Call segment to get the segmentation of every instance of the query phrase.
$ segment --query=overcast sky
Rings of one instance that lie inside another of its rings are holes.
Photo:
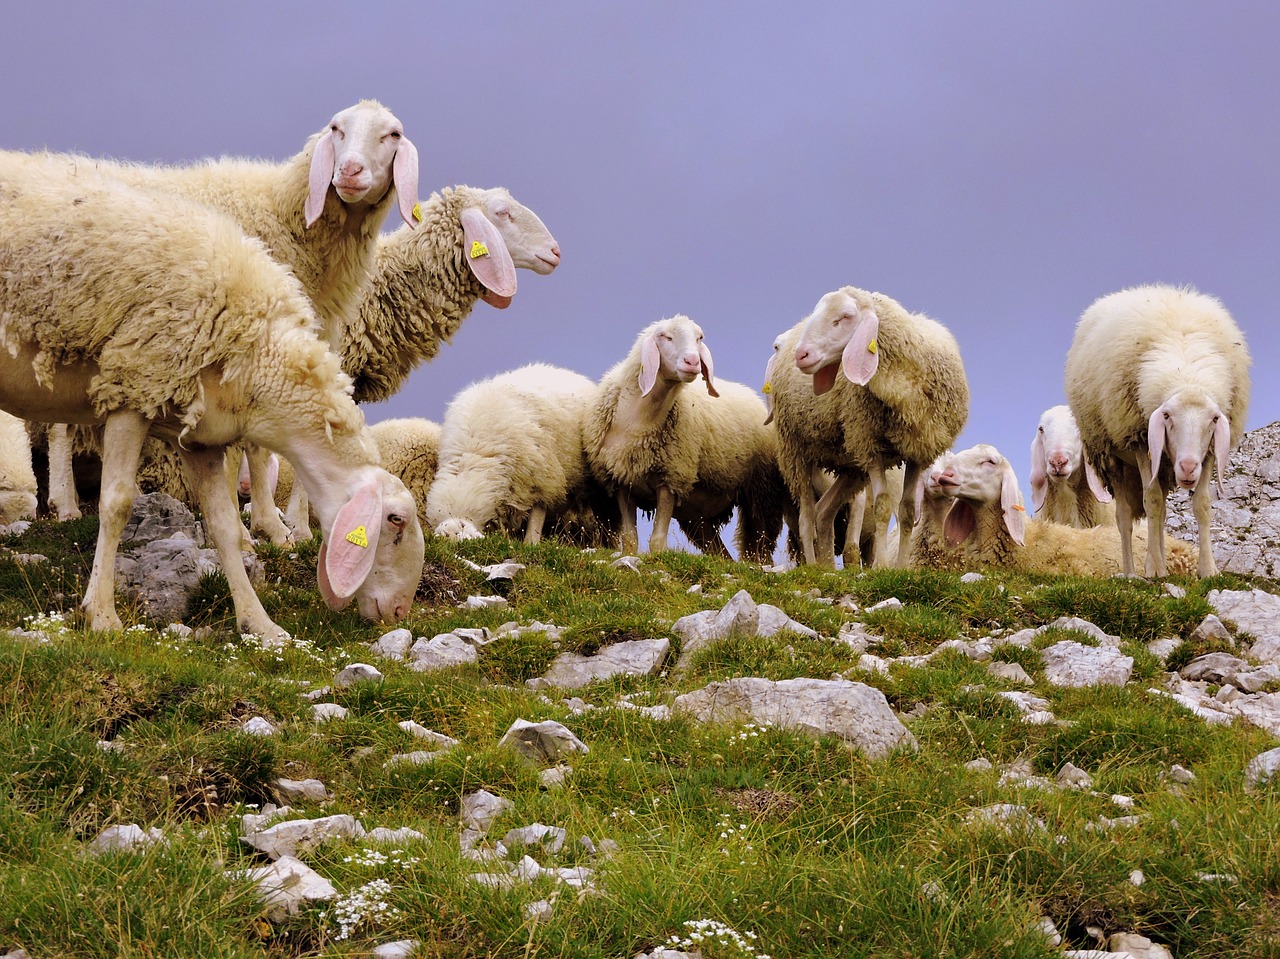
[[[286,159],[336,112],[364,97],[378,98],[400,117],[422,156],[422,195],[452,183],[505,187],[543,218],[562,246],[563,264],[548,278],[522,272],[516,301],[503,313],[480,303],[455,340],[393,400],[365,408],[370,421],[413,414],[439,420],[449,399],[468,382],[536,360],[567,366],[594,378],[625,354],[639,329],[658,318],[684,312],[703,325],[720,377],[759,386],[774,336],[808,313],[823,294],[846,283],[881,291],[949,326],[960,343],[972,390],[971,414],[957,447],[991,441],[1012,459],[1026,488],[1029,444],[1041,410],[1063,401],[1062,368],[1077,317],[1097,297],[1139,282],[1189,284],[1220,297],[1242,327],[1255,359],[1249,429],[1280,419],[1280,389],[1269,374],[1280,338],[1280,174],[1280,4],[1151,2],[633,3],[333,3],[44,2],[7,9],[0,72],[0,147],[47,148],[147,161],[185,161],[222,153]]]

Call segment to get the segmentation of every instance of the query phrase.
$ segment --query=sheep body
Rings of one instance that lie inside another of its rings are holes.
[[[378,448],[383,468],[400,478],[415,498],[424,529],[429,528],[426,519],[426,504],[430,488],[438,471],[442,424],[423,418],[405,417],[384,420],[369,426],[370,432]]]
[[[1115,498],[1126,575],[1134,572],[1131,533],[1134,518],[1147,517],[1146,575],[1166,575],[1164,523],[1166,494],[1175,486],[1190,490],[1198,526],[1199,574],[1206,577],[1216,572],[1210,541],[1211,506],[1210,475],[1215,469],[1220,483],[1229,452],[1243,436],[1250,392],[1249,353],[1241,331],[1219,300],[1191,289],[1155,285],[1131,288],[1100,298],[1085,311],[1077,326],[1065,367],[1066,394],[1092,464]]]
[[[0,527],[21,519],[35,517],[37,508],[37,482],[32,463],[31,441],[26,425],[22,419],[0,411]]]
[[[1084,453],[1079,430],[1069,406],[1059,405],[1050,408],[1041,415],[1031,447],[1031,464],[1030,481],[1036,518],[1080,528],[1114,524],[1114,508],[1112,500]]]
[[[344,374],[315,332],[315,316],[296,279],[228,217],[178,197],[141,190],[50,157],[0,152],[0,407],[25,418],[60,423],[104,424],[101,518],[94,566],[83,602],[92,629],[120,628],[113,592],[115,554],[134,491],[139,455],[148,430],[177,446],[196,486],[243,627],[273,640],[288,636],[269,619],[248,582],[239,556],[239,525],[226,481],[225,448],[242,437],[292,456],[329,532],[318,569],[321,591],[335,609],[354,598],[369,619],[405,615],[422,569],[421,533],[412,499],[398,480],[381,470]],[[347,524],[358,517],[365,529],[360,537]]]

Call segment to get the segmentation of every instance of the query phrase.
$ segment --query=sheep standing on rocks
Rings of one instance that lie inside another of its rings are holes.
[[[70,172],[64,159],[2,153],[0,168],[0,407],[30,420],[104,425],[103,474],[97,549],[83,601],[90,629],[120,629],[114,594],[115,557],[134,494],[141,447],[150,431],[177,447],[196,488],[243,629],[277,642],[289,635],[270,620],[249,583],[240,558],[240,524],[227,481],[226,448],[241,439],[273,447],[290,458],[313,497],[327,533],[317,570],[321,593],[336,610],[355,599],[367,619],[398,620],[407,613],[422,573],[423,539],[412,498],[401,482],[382,469],[336,358],[317,337],[315,315],[297,280],[229,217],[179,197],[134,188],[87,168]]]
[[[1103,577],[1122,573],[1121,537],[1114,528],[1102,526],[1080,529],[1057,523],[1026,519],[1018,478],[1011,463],[993,446],[981,444],[950,455],[935,482],[953,501],[942,526],[948,545],[961,548],[961,565],[971,569],[993,567],[1069,575]],[[1169,562],[1175,573],[1193,575],[1196,567],[1195,549],[1181,541],[1172,541]]]
[[[1031,447],[1031,466],[1030,479],[1033,507],[1037,518],[1080,528],[1110,524],[1115,520],[1111,494],[1106,489],[1085,456],[1079,430],[1069,407],[1064,404],[1049,408],[1041,415]]]
[[[770,563],[780,530],[785,491],[776,465],[776,442],[773,430],[765,425],[766,406],[754,390],[741,384],[715,381],[712,356],[699,326],[683,314],[657,321],[641,332],[627,356],[604,374],[594,393],[582,430],[587,459],[595,478],[616,494],[621,516],[620,546],[626,552],[638,551],[637,508],[654,509],[654,526],[649,541],[650,552],[666,549],[671,519],[675,518],[694,544],[706,553],[729,556],[718,530],[739,507],[738,544],[742,558]],[[688,386],[701,374],[706,382],[706,393]]]
[[[1198,527],[1199,575],[1204,578],[1217,572],[1210,541],[1211,508],[1210,475],[1215,469],[1220,487],[1228,454],[1243,436],[1250,392],[1249,353],[1241,330],[1218,300],[1190,289],[1156,285],[1131,288],[1100,298],[1081,315],[1065,366],[1066,392],[1087,452],[1100,478],[1114,495],[1125,575],[1133,575],[1132,527],[1135,519],[1147,516],[1146,576],[1167,575],[1164,530],[1167,494],[1175,486],[1190,490]]]
[[[37,482],[32,464],[31,445],[26,424],[19,418],[0,411],[0,527],[21,519],[35,517],[37,506]]]
[[[548,514],[562,510],[583,493],[587,472],[582,443],[582,418],[595,386],[588,378],[568,370],[543,364],[532,364],[473,384],[460,392],[447,407],[440,434],[438,467],[426,501],[427,527],[450,539],[478,538],[492,525],[512,532],[525,524],[525,543],[538,543]]]

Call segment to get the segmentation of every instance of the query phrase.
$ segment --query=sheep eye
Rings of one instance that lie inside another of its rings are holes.
[[[1040,433],[1044,433],[1045,431],[1043,426],[1041,426],[1037,429]]]
[[[398,139],[402,138],[402,131],[392,131],[389,135],[393,138]]]
[[[398,514],[393,513],[387,515],[387,523],[390,525],[399,529],[403,529],[406,524],[404,517]]]
[[[334,133],[340,133],[337,123],[333,123],[330,127],[330,131]]]

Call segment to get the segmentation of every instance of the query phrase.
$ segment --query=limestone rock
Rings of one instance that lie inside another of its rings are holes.
[[[1091,647],[1072,641],[1062,641],[1042,650],[1046,678],[1052,685],[1067,687],[1082,687],[1102,685],[1113,685],[1122,686],[1127,683],[1132,672],[1133,662],[1132,658],[1111,647]]]
[[[532,760],[551,765],[557,764],[560,760],[576,753],[588,753],[588,747],[566,727],[557,722],[549,720],[535,723],[517,719],[498,742],[500,746],[510,746]]]
[[[568,652],[559,654],[553,661],[547,672],[542,678],[547,684],[562,688],[577,688],[595,681],[621,675],[636,676],[653,675],[660,670],[670,652],[670,640],[665,638],[626,641],[612,644],[601,649],[595,656],[585,656]]]
[[[331,883],[304,863],[296,858],[285,856],[267,866],[247,869],[235,874],[256,884],[262,901],[268,908],[268,918],[278,922],[287,915],[296,914],[302,902],[309,900],[328,900],[337,897],[337,892]]]
[[[280,822],[259,831],[240,835],[240,841],[258,850],[271,858],[294,857],[315,847],[328,840],[339,838],[352,839],[364,837],[365,830],[359,821],[348,813],[318,818],[291,820]]]

